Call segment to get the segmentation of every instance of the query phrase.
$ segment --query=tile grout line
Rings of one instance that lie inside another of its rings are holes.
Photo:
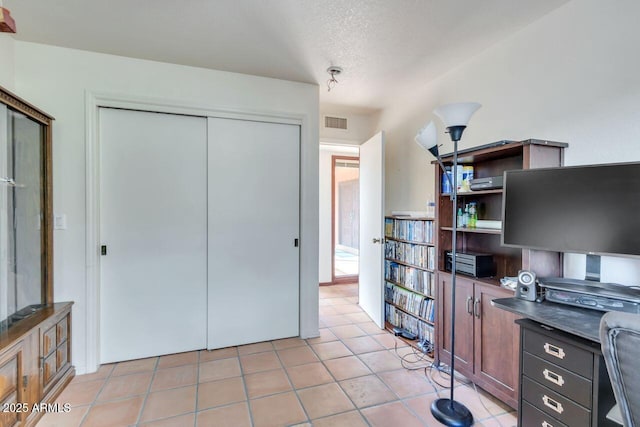
[[[291,386],[295,396],[307,420],[293,424],[307,423],[311,423],[311,419],[300,397],[296,388],[293,383],[287,370],[277,350],[276,351],[276,356],[278,359],[286,376],[288,381]],[[307,347],[309,347],[308,345],[307,343]]]
[[[340,382],[335,377],[331,370],[326,366],[325,362],[328,360],[334,360],[345,357],[357,356],[349,349],[352,354],[336,358],[323,360],[316,352],[315,348],[310,345],[311,349],[321,362],[323,366],[329,373],[336,383],[340,389],[349,400],[361,418],[367,425],[367,426],[371,426],[370,422],[364,415],[359,407],[355,403],[351,397],[346,391]],[[329,327],[327,327],[330,331],[336,338],[336,340],[344,345],[348,350],[348,347],[343,343],[341,338],[336,335]],[[353,377],[358,378],[363,376]],[[335,342],[333,341],[327,341],[330,342]],[[356,359],[360,360],[359,358]]]
[[[199,350],[197,354],[197,358],[196,365],[197,363],[196,378],[196,390],[194,408],[195,406],[193,425],[193,427],[197,427],[197,423],[199,407],[199,398],[200,378],[200,374],[201,350]]]
[[[151,379],[147,388],[147,392],[144,396],[135,425],[137,425],[142,422],[141,418],[148,400],[148,398],[151,393],[151,389],[155,378],[159,363],[160,358],[159,355],[156,359]],[[115,366],[114,369],[115,371]]]

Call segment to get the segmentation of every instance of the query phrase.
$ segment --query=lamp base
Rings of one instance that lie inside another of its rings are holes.
[[[462,404],[454,400],[442,398],[434,401],[431,406],[431,412],[435,419],[445,425],[455,427],[470,427],[473,423],[473,416],[469,410]]]

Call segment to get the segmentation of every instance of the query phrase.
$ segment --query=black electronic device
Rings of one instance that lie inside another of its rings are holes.
[[[496,176],[492,177],[478,178],[470,180],[470,189],[473,191],[486,190],[503,188],[503,176]]]
[[[518,281],[516,291],[516,297],[524,300],[541,302],[544,298],[544,294],[536,281],[536,275],[534,272],[526,270],[520,270],[517,277]]]
[[[402,337],[406,339],[413,340],[417,339],[417,335],[405,329],[401,334]]]
[[[602,311],[620,311],[640,314],[640,289],[611,283],[604,283],[581,280],[562,278],[540,278],[539,285],[545,289],[545,297],[548,301]]]
[[[640,256],[640,223],[635,214],[640,211],[640,162],[631,163],[611,164],[506,171],[504,175],[502,245],[512,247],[548,250],[562,252]]]
[[[495,266],[492,254],[486,254],[467,252],[468,253],[458,252],[456,254],[456,272],[480,278],[483,277],[490,277],[495,275]],[[445,270],[452,271],[452,251],[446,251],[445,256]]]

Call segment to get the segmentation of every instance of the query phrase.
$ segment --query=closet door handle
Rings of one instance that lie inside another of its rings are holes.
[[[468,314],[473,315],[473,307],[472,303],[473,299],[471,296],[468,296],[466,302],[467,310]]]

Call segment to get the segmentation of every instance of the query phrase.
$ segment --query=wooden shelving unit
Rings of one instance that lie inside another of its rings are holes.
[[[3,174],[0,183],[3,202],[11,198],[12,204],[1,202],[0,247],[21,247],[20,251],[9,256],[10,261],[0,267],[0,273],[4,274],[9,268],[13,276],[19,276],[20,280],[9,281],[2,286],[14,286],[12,293],[24,296],[25,301],[11,307],[5,299],[0,299],[6,317],[0,319],[0,426],[23,427],[34,427],[47,410],[37,408],[51,408],[62,391],[75,375],[75,370],[71,363],[71,317],[72,303],[53,303],[54,290],[53,275],[53,216],[52,155],[52,117],[1,87],[0,88],[0,104],[6,123],[14,123],[0,138],[0,149],[5,152],[5,158],[12,166],[8,176]],[[10,227],[6,218],[12,218]],[[13,153],[12,157],[6,157],[6,153]]]
[[[436,283],[435,268],[436,264],[435,235],[435,218],[414,218],[389,216],[385,218],[385,326],[390,332],[395,327],[403,328],[418,336],[416,340],[402,339],[407,343],[422,352],[433,347],[435,336],[435,291]],[[434,355],[429,350],[428,355]]]
[[[532,270],[540,276],[561,276],[561,253],[501,247],[501,230],[481,228],[458,228],[457,252],[492,254],[495,265],[495,276],[479,278],[457,274],[456,287],[456,339],[455,344],[456,370],[504,402],[517,409],[518,398],[518,364],[519,334],[515,315],[492,306],[491,301],[496,298],[512,297],[514,292],[499,286],[499,279],[506,276],[513,277],[522,269]],[[563,143],[530,139],[522,142],[504,141],[458,152],[459,165],[474,166],[474,178],[501,176],[507,170],[561,166],[563,162],[563,149],[568,145]],[[437,234],[436,243],[438,250],[436,267],[438,279],[437,294],[438,303],[436,321],[437,332],[436,345],[436,360],[450,364],[451,310],[452,305],[451,273],[445,270],[445,252],[451,250],[452,238],[452,204],[449,194],[441,193],[443,172],[436,166],[436,210]],[[458,193],[458,207],[464,208],[465,204],[475,202],[479,220],[503,220],[502,188]],[[446,166],[452,166],[453,155],[445,155],[442,160]]]

